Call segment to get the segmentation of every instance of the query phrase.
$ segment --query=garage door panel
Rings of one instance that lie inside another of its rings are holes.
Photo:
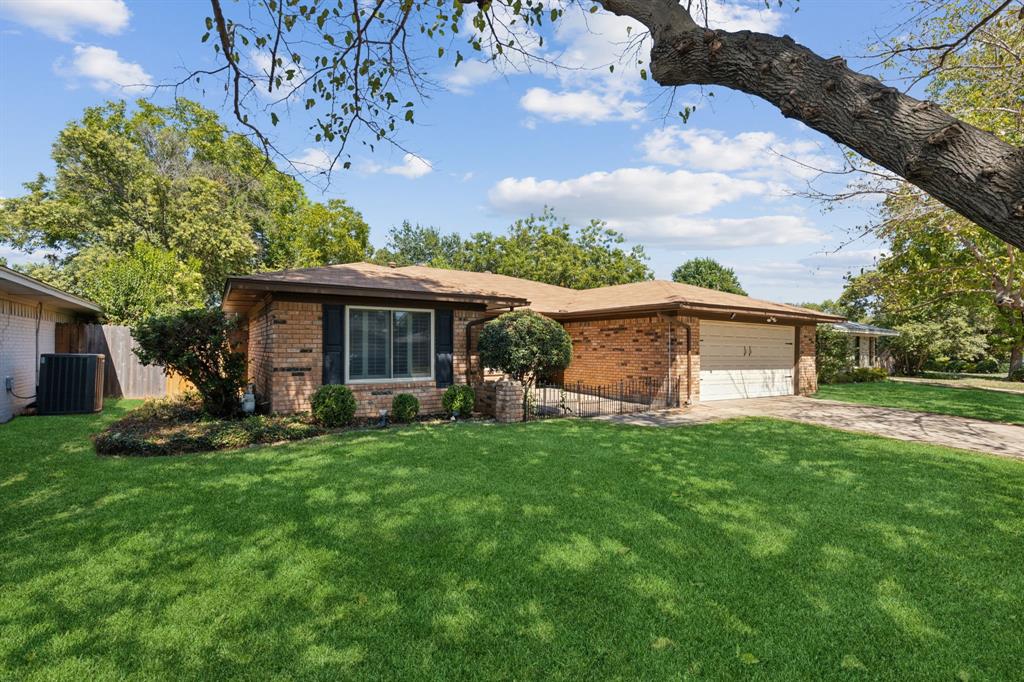
[[[794,356],[795,327],[724,322],[702,322],[700,344],[701,364],[700,381],[701,400],[715,400],[789,395],[794,393]]]

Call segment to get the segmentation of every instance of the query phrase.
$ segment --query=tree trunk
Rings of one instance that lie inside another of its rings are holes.
[[[677,0],[599,0],[608,11],[636,19],[649,28],[653,39],[650,64],[654,80],[665,87],[694,84],[717,85],[755,95],[777,106],[785,116],[799,120],[908,181],[1008,243],[1024,249],[1024,151],[955,118],[933,104],[909,97],[873,78],[850,70],[842,58],[824,59],[786,36],[780,37],[747,31],[731,32],[701,28]]]

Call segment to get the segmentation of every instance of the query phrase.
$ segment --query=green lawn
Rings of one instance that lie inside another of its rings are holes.
[[[952,415],[1013,424],[1024,424],[1024,395],[980,389],[957,388],[889,381],[872,383],[821,385],[815,397],[841,401],[905,409],[916,411]]]
[[[1019,676],[1024,649],[1024,463],[772,420],[746,420],[668,430],[566,420],[525,425],[449,424],[334,436],[285,446],[174,458],[106,459],[93,456],[86,436],[127,408],[120,402],[102,416],[18,418],[0,430],[0,679],[451,678],[528,678],[1007,679]]]

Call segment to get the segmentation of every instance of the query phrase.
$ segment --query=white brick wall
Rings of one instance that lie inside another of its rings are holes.
[[[14,376],[14,393],[24,396],[33,396],[35,392],[37,358],[35,341],[37,309],[29,305],[0,298],[0,424],[20,413],[33,399],[17,399],[4,389],[4,376]],[[61,314],[44,309],[39,326],[39,354],[54,352],[56,322],[66,320]]]

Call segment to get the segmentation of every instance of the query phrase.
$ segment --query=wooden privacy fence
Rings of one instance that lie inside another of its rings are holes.
[[[55,351],[59,353],[96,353],[105,355],[104,397],[144,398],[176,396],[185,392],[192,386],[179,375],[166,376],[161,366],[143,366],[132,350],[134,343],[129,326],[73,323],[61,323],[56,325]]]

